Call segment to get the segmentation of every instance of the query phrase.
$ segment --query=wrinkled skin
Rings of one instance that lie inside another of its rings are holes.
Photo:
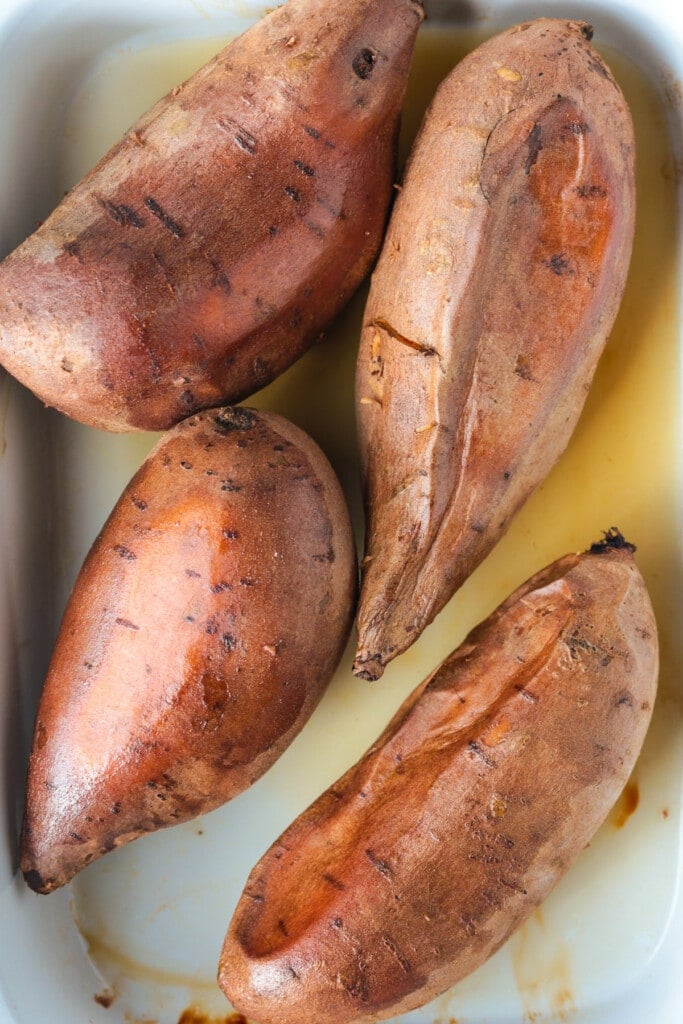
[[[614,534],[588,554],[565,556],[521,586],[408,698],[372,749],[293,823],[251,873],[227,935],[220,962],[219,981],[236,1008],[261,1024],[356,1024],[394,1016],[426,1003],[482,964],[538,906],[584,848],[621,792],[641,748],[655,700],[658,663],[656,626],[645,585],[621,536]]]
[[[419,0],[291,0],[224,49],[213,61],[150,110],[60,204],[42,226],[0,266],[0,362],[45,402],[86,424],[114,431],[165,429],[199,409],[239,400],[268,383],[300,356],[347,301],[366,275],[379,250],[394,181],[396,138],[415,36],[423,15]]]
[[[129,484],[88,556],[67,606],[38,711],[29,770],[21,865],[28,884],[38,892],[52,892],[94,859],[144,833],[187,820],[221,805],[253,783],[282,753],[312,714],[341,657],[352,619],[356,586],[356,561],[349,518],[339,484],[321,451],[304,433],[280,417],[239,408],[199,414],[168,433]]]
[[[502,536],[517,511],[563,453],[577,421],[621,299],[630,259],[634,226],[634,138],[630,115],[618,86],[589,42],[590,26],[567,21],[541,20],[512,28],[475,50],[441,85],[416,143],[373,281],[365,316],[357,369],[356,400],[368,519],[355,672],[369,679],[380,677],[386,664],[411,645]]]

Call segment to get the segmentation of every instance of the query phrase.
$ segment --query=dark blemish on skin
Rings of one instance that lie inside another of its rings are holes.
[[[186,470],[190,470],[193,468],[193,464],[183,459],[180,463],[181,467],[185,469]]]
[[[334,549],[330,546],[327,551],[322,554],[317,554],[312,556],[312,560],[316,562],[325,563],[334,563],[335,559],[335,553]]]
[[[305,226],[319,239],[322,241],[326,238],[326,234],[322,228],[314,222],[306,219],[304,221]],[[294,324],[293,326],[299,326]]]
[[[61,368],[64,372],[69,373],[73,372],[73,363],[66,357],[64,357],[61,362]]]
[[[131,622],[131,621],[124,618],[117,617],[115,620],[116,624],[129,629],[136,631],[138,631],[140,627]]]
[[[509,471],[505,471],[503,475],[504,479],[507,481],[511,478],[511,474]]]
[[[418,342],[411,340],[401,333],[383,318],[377,318],[369,325],[381,329],[390,337],[404,345],[416,351],[429,356],[438,354],[437,350],[432,347],[424,345]]]
[[[240,578],[239,582],[241,586],[249,588],[256,585],[256,581],[251,578]]]
[[[366,856],[374,868],[384,877],[391,878],[393,873],[390,866],[387,861],[377,857],[372,850],[366,850],[365,852]]]
[[[176,238],[180,239],[184,236],[184,232],[181,226],[170,217],[153,197],[147,196],[144,201],[147,208],[160,222],[164,228]]]
[[[231,634],[226,633],[221,636],[221,641],[224,647],[227,651],[231,652],[235,650],[237,646],[237,640],[235,636]]]
[[[303,129],[309,136],[315,140],[319,140],[321,137],[321,132],[316,129],[312,126],[302,125]]]
[[[483,534],[486,529],[486,524],[476,523],[472,524],[470,528],[475,532],[479,534]]]
[[[194,623],[195,621],[195,617],[191,615],[187,614],[189,615],[184,616],[184,621],[188,622],[189,623]]]
[[[241,127],[234,136],[234,140],[243,151],[251,155],[255,154],[257,150],[257,141],[253,135]]]
[[[292,200],[297,203],[301,201],[301,195],[299,191],[295,188],[291,186],[286,186],[284,189],[284,193]]]
[[[148,506],[147,502],[140,498],[132,495],[131,500],[132,504],[141,511],[145,511]]]
[[[231,584],[225,581],[214,585],[210,587],[211,592],[215,594],[219,594],[232,589]]]
[[[278,921],[278,929],[285,938],[289,938],[289,934],[284,921],[280,918]]]
[[[111,809],[111,813],[115,815],[116,815],[120,814],[121,810],[121,806],[120,802],[116,801],[113,805]]]
[[[270,226],[269,231],[269,235],[274,236],[278,234],[278,228],[275,226]]]
[[[226,407],[220,411],[215,418],[215,422],[222,431],[246,431],[252,429],[256,424],[256,417],[252,411],[241,407]]]
[[[189,407],[194,404],[194,397],[192,391],[186,390],[180,394],[179,399],[180,403]]]
[[[197,579],[201,578],[201,574],[195,570],[189,569],[185,569],[185,573],[189,578],[193,578]]]
[[[541,261],[543,265],[549,268],[556,276],[573,275],[574,271],[570,266],[565,254],[561,253],[559,254],[554,254],[550,257]]]
[[[575,188],[575,194],[584,199],[593,198],[603,198],[607,196],[607,191],[603,186],[592,184],[584,184]]]
[[[467,745],[468,750],[482,761],[486,766],[491,768],[495,767],[495,763],[493,760],[476,741],[470,741]]]
[[[528,151],[525,162],[525,174],[529,174],[531,169],[535,164],[542,147],[542,134],[540,125],[535,123],[526,140]]]
[[[586,40],[590,42],[593,38],[594,32],[593,26],[587,23],[582,25],[580,29],[581,33]]]
[[[400,951],[389,935],[382,935],[381,940],[384,945],[394,957],[405,974],[411,974],[413,970],[412,966]]]
[[[353,59],[352,64],[353,71],[359,79],[366,80],[371,77],[375,67],[377,59],[377,55],[370,49],[364,48],[357,53]]]
[[[464,915],[459,918],[459,920],[466,932],[470,936],[474,936],[476,933],[476,929],[474,920],[470,917]]]
[[[133,561],[137,559],[136,554],[128,548],[122,545],[116,544],[113,549],[115,553],[125,560],[129,561]]]
[[[337,929],[343,929],[343,922],[341,918],[337,917],[331,921],[331,926]]]
[[[98,202],[101,208],[117,223],[121,226],[139,229],[143,228],[145,224],[145,220],[138,215],[132,208],[124,204],[116,204],[107,200],[99,198]]]
[[[108,991],[96,994],[92,997],[96,1003],[106,1009],[109,1009],[113,1004],[115,1000],[115,995]]]
[[[614,703],[616,707],[625,706],[630,707],[634,707],[634,699],[632,694],[628,691],[624,690],[617,694]]]
[[[345,885],[340,881],[328,873],[324,872],[322,875],[323,880],[336,890],[341,892],[345,891]]]
[[[528,381],[533,381],[534,379],[532,375],[528,358],[522,353],[518,354],[514,372],[523,380]]]
[[[233,480],[229,479],[222,482],[221,490],[225,492],[240,492],[242,489],[242,487],[234,482]]]
[[[230,540],[234,540],[239,538],[239,532],[235,530],[223,530],[222,535],[225,539]]]
[[[298,159],[294,161],[294,165],[304,176],[311,177],[315,177],[315,170]]]
[[[226,295],[230,295],[232,291],[232,286],[229,278],[227,274],[221,266],[218,260],[209,256],[209,261],[214,271],[213,287],[221,289]]]

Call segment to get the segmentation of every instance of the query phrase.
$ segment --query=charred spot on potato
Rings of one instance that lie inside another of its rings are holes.
[[[146,501],[139,497],[135,495],[131,495],[131,502],[138,510],[143,511],[147,510],[148,505]]]
[[[28,886],[35,892],[43,892],[47,890],[50,884],[49,880],[45,880],[37,870],[32,869],[23,873],[24,878]]]
[[[528,150],[524,165],[525,173],[528,175],[535,164],[542,147],[542,132],[540,124],[535,123],[530,131],[526,141],[526,145]]]
[[[565,253],[558,253],[542,260],[542,264],[552,271],[552,273],[558,276],[572,275],[575,273]]]
[[[294,165],[304,176],[309,177],[315,177],[315,170],[311,167],[300,160],[294,160]]]
[[[301,194],[295,187],[291,186],[286,186],[284,189],[284,193],[293,201],[298,204],[301,200]]]
[[[637,551],[637,547],[626,540],[617,527],[611,527],[608,531],[604,532],[603,540],[592,544],[588,551],[592,554],[603,554],[613,549],[615,550],[624,549],[629,551],[633,554]]]
[[[372,76],[377,60],[377,56],[370,48],[363,48],[354,57],[352,63],[353,70],[357,77],[362,80],[367,80]]]
[[[609,194],[603,186],[595,184],[583,184],[575,188],[575,192],[579,197],[584,199],[591,198],[604,198]]]
[[[139,631],[140,627],[129,620],[120,616],[115,619],[116,624],[128,629],[135,631]]]
[[[98,202],[100,206],[108,216],[121,226],[142,229],[145,225],[145,220],[141,217],[129,206],[125,204],[117,204],[102,198],[98,198]]]
[[[152,196],[147,196],[144,201],[146,207],[168,232],[176,238],[180,239],[184,237],[184,231],[182,227],[168,215],[157,201]]]
[[[221,638],[222,645],[229,653],[235,650],[237,646],[237,638],[233,635],[228,633],[224,633]]]
[[[219,428],[221,433],[228,431],[247,431],[253,429],[256,423],[256,417],[252,411],[243,407],[238,406],[236,407],[225,407],[215,416],[214,421]]]

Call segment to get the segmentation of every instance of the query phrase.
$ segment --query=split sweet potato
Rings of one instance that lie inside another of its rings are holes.
[[[563,452],[573,431],[620,302],[629,264],[634,226],[634,135],[627,105],[608,68],[590,44],[591,28],[583,23],[543,19],[511,28],[471,53],[439,88],[412,154],[373,283],[365,315],[357,371],[357,409],[368,518],[366,554],[358,619],[359,638],[355,672],[376,679],[390,660],[411,645],[501,537],[516,512]]]
[[[423,1004],[481,965],[549,893],[595,833],[625,784],[643,742],[655,699],[658,664],[656,626],[647,592],[628,546],[617,532],[584,554],[564,557],[533,577],[498,608],[407,700],[371,750],[290,827],[252,871],[228,933],[221,957],[219,981],[235,1008],[261,1024],[355,1024],[393,1016]]]
[[[356,583],[356,560],[349,518],[339,484],[324,455],[307,435],[277,415],[227,408],[189,418],[164,437],[126,489],[87,558],[67,607],[38,711],[30,763],[21,862],[28,885],[46,893],[62,885],[95,858],[150,831],[181,822],[219,806],[253,783],[281,754],[312,714],[340,659],[351,624]]]
[[[420,0],[290,0],[224,49],[213,61],[155,106],[66,197],[43,225],[0,266],[0,362],[44,401],[86,424],[111,430],[164,429],[201,408],[235,402],[265,385],[299,357],[356,290],[378,253],[392,191],[398,126],[416,32],[423,16]]]

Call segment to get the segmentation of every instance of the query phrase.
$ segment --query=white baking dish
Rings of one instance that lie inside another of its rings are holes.
[[[369,746],[398,703],[495,603],[534,570],[565,551],[586,545],[615,521],[635,533],[660,618],[667,673],[653,726],[630,793],[550,900],[490,963],[447,995],[407,1018],[414,1024],[539,1024],[556,1020],[598,1024],[680,1024],[683,1019],[683,910],[680,847],[683,683],[672,667],[681,663],[681,599],[679,401],[677,217],[671,180],[683,164],[679,75],[683,77],[683,13],[677,2],[528,3],[434,0],[431,13],[457,27],[487,35],[508,23],[539,15],[583,17],[595,24],[598,43],[628,55],[657,90],[667,121],[650,129],[671,149],[657,187],[668,191],[669,218],[661,207],[637,264],[642,296],[632,293],[620,329],[628,354],[611,347],[571,449],[497,550],[419,643],[373,687],[352,679],[347,658],[313,720],[275,768],[248,793],[202,820],[146,838],[93,864],[67,891],[45,898],[31,894],[16,873],[16,838],[33,713],[64,602],[84,554],[118,495],[152,443],[151,436],[119,437],[97,434],[46,410],[16,383],[0,378],[0,988],[0,1024],[176,1023],[191,1004],[222,1021],[229,1011],[213,980],[222,936],[249,868],[292,818]],[[0,257],[28,234],[68,187],[151,100],[177,82],[224,37],[244,28],[266,5],[252,0],[0,0]],[[286,413],[315,435],[334,460],[355,511],[359,509],[351,427],[352,334],[362,306],[359,299],[327,341],[257,400]],[[638,105],[641,125],[652,122],[650,93]],[[661,332],[669,332],[654,365],[648,360]]]

